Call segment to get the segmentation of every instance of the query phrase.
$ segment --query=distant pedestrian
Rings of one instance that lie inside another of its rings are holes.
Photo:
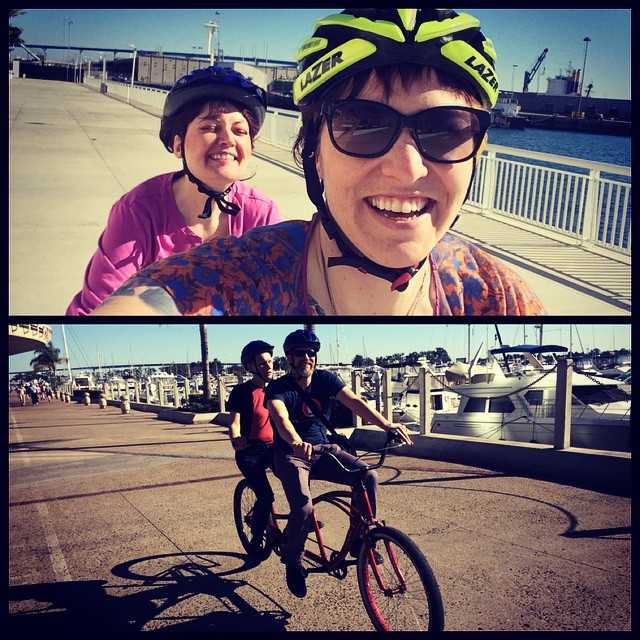
[[[18,398],[21,406],[25,406],[26,402],[26,389],[24,385],[25,384],[20,384],[17,388]]]
[[[282,220],[275,202],[244,183],[248,177],[255,139],[264,121],[266,112],[266,93],[241,74],[230,69],[213,66],[194,71],[178,80],[166,98],[160,129],[160,138],[166,149],[182,161],[182,170],[157,176],[142,183],[120,198],[113,206],[105,229],[99,239],[98,246],[85,272],[83,288],[73,299],[67,310],[67,315],[87,315],[104,299],[139,270],[159,260],[226,236],[239,236],[255,227],[274,224]]]
[[[32,407],[39,404],[38,392],[38,388],[36,383],[34,381],[28,388],[28,393],[32,403]]]

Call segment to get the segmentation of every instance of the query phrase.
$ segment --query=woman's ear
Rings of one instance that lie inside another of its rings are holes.
[[[176,134],[174,137],[173,144],[173,151],[174,155],[178,158],[182,158],[182,151],[183,149],[182,140],[180,136]]]

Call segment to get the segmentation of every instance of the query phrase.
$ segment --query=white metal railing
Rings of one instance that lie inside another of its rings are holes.
[[[629,255],[631,251],[631,169],[623,166],[594,162],[489,144],[487,150],[480,160],[476,178],[469,197],[469,203],[477,205],[483,214],[504,216],[553,231],[582,243],[602,247]]]
[[[631,253],[631,169],[627,167],[489,144],[479,162],[468,202],[483,215],[505,217],[532,230],[543,230],[564,239],[596,249],[600,247],[623,255],[627,260]],[[291,150],[300,125],[299,112],[268,108],[260,139],[282,149]],[[107,91],[127,101],[148,105],[161,110],[168,91],[121,83],[109,81]],[[99,90],[100,78],[85,76],[85,83]]]

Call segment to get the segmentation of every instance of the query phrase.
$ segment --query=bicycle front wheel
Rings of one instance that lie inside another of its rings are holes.
[[[357,573],[360,592],[367,612],[376,630],[381,631],[441,631],[444,627],[444,609],[440,591],[432,571],[425,557],[415,543],[405,534],[396,529],[388,527],[382,527],[369,531],[368,539],[375,556],[367,550],[367,545],[363,544],[358,558]]]
[[[252,538],[252,523],[255,505],[257,500],[256,495],[249,485],[246,479],[242,479],[235,488],[233,502],[234,519],[237,531],[241,544],[247,553],[251,552],[250,542]],[[262,558],[265,559],[270,555],[271,548],[265,536],[263,543],[263,549]]]

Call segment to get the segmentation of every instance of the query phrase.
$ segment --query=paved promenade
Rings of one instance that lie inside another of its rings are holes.
[[[239,476],[224,429],[213,425],[178,425],[138,411],[124,416],[116,409],[56,402],[32,407],[10,406],[9,424],[9,637],[21,637],[45,631],[49,634],[150,630],[181,631],[276,631],[371,630],[371,626],[361,603],[354,569],[342,580],[316,573],[308,579],[309,594],[302,602],[286,590],[283,567],[275,556],[255,568],[247,565],[234,529],[231,500]],[[448,630],[631,630],[631,499],[447,462],[391,457],[380,472],[379,513],[389,524],[407,532],[427,556],[442,589]],[[281,487],[273,480],[279,508],[284,509]],[[314,493],[331,486],[317,482]]]
[[[11,314],[61,314],[80,287],[84,270],[105,224],[111,205],[125,192],[149,177],[180,168],[177,160],[163,149],[157,136],[159,124],[158,116],[105,96],[78,84],[30,79],[12,79],[9,84],[10,98],[9,125],[10,131],[9,258],[10,274],[9,309]],[[630,308],[630,266],[469,212],[458,221],[455,231],[510,263],[540,295],[550,315],[628,315]],[[258,141],[252,168],[256,175],[248,183],[276,200],[286,219],[309,219],[314,210],[307,196],[303,176],[293,164],[290,153]]]

